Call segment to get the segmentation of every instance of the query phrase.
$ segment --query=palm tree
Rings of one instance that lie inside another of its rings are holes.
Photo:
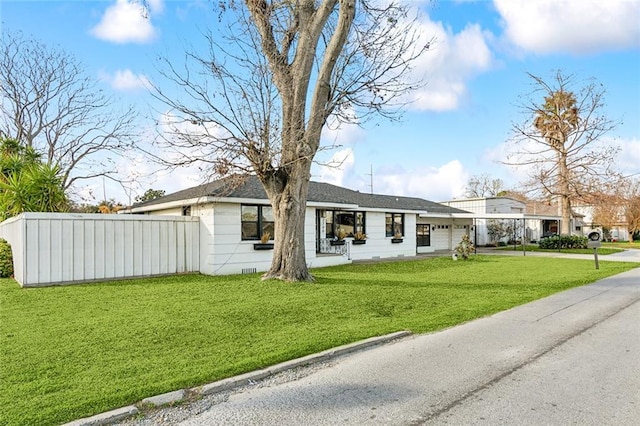
[[[0,139],[0,221],[24,212],[57,212],[68,211],[69,205],[68,199],[64,190],[60,169],[56,166],[51,166],[41,162],[36,152],[32,148],[20,146],[14,139]]]
[[[576,140],[568,137],[579,127],[580,119],[575,95],[571,92],[560,89],[545,97],[545,101],[541,108],[536,111],[533,125],[543,139],[556,154],[556,165],[557,181],[551,187],[556,186],[555,191],[552,187],[550,192],[559,197],[562,217],[560,234],[570,234],[571,202],[570,182],[572,181],[568,165],[568,154]]]

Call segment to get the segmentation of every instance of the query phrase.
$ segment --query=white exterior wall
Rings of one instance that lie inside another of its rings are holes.
[[[496,198],[488,198],[486,202],[486,211],[482,213],[505,213],[509,214],[514,213],[525,213],[525,203],[513,199],[507,198],[498,197]]]
[[[233,203],[217,203],[206,205],[213,213],[213,237],[209,241],[210,246],[208,251],[210,259],[202,270],[206,274],[217,275],[235,274],[245,272],[260,272],[268,270],[272,257],[273,250],[254,250],[253,245],[260,241],[241,241],[241,205]]]
[[[241,203],[233,203],[218,202],[191,206],[191,215],[199,217],[200,221],[200,272],[209,275],[224,275],[267,271],[271,265],[273,250],[255,250],[253,245],[260,242],[255,240],[247,241],[241,240]],[[308,267],[319,267],[337,265],[351,262],[347,256],[336,255],[316,257],[315,208],[308,208],[306,209],[305,226],[305,253]],[[181,214],[181,207],[151,211],[150,215],[162,215]]]
[[[200,218],[200,273],[214,275],[236,274],[246,272],[264,272],[271,266],[273,250],[254,250],[253,246],[257,241],[241,241],[241,203],[217,202],[192,207],[191,214]],[[359,260],[408,256],[415,256],[418,251],[416,244],[416,231],[417,215],[413,213],[405,213],[405,234],[401,243],[392,243],[392,238],[385,235],[385,211],[366,211],[366,233],[368,237],[364,245],[352,245],[352,238],[347,238],[346,254],[317,254],[316,247],[318,234],[316,228],[316,207],[307,207],[305,221],[305,254],[308,267],[315,268],[349,263],[353,260]],[[454,220],[447,218],[420,218],[420,223],[428,223],[441,226],[431,233],[432,246],[419,248],[421,253],[452,248],[452,242],[453,228]],[[152,215],[164,215],[170,212],[181,212],[181,208],[152,211]],[[471,220],[456,220],[471,227]]]
[[[455,200],[442,203],[450,206],[473,213],[480,214],[487,213],[487,199],[481,198],[483,199],[473,199]]]
[[[172,208],[155,211],[152,213],[153,215],[172,216],[182,216],[182,207],[176,207]],[[193,216],[193,211],[192,214]]]
[[[15,278],[22,287],[50,285],[190,272],[197,272],[199,268],[199,224],[197,218],[183,217],[159,217],[132,215],[69,214],[51,213],[24,213],[1,224],[2,235],[11,244],[14,257]]]
[[[525,219],[525,233],[527,238],[527,242],[535,241],[538,242],[542,236],[543,232],[542,231],[542,220],[536,219]]]
[[[416,256],[416,214],[404,213],[404,228],[405,234],[401,243],[392,243],[393,237],[387,237],[385,227],[385,212],[376,212],[366,211],[366,231],[367,237],[366,244],[360,245],[351,245],[350,250],[352,260],[357,260],[411,256]],[[349,242],[353,239],[348,238]]]
[[[426,253],[433,252],[437,250],[453,250],[461,240],[463,235],[469,234],[473,242],[473,237],[474,233],[472,229],[473,223],[472,219],[459,219],[437,218],[420,217],[417,223],[424,224],[429,224],[431,227],[430,233],[431,245],[427,247],[417,247],[418,253]]]
[[[487,228],[487,219],[475,219],[475,226],[474,230],[471,234],[476,239],[475,244],[478,246],[483,246],[489,243],[489,240]]]

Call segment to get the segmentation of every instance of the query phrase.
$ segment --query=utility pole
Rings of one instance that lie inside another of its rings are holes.
[[[370,193],[373,194],[373,174],[372,163],[370,166],[370,173],[366,175],[370,176]]]

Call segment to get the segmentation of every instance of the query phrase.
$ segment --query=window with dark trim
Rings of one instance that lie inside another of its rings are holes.
[[[417,246],[420,247],[430,246],[430,229],[431,225],[427,224],[417,224],[416,238],[417,240]]]
[[[404,213],[385,213],[385,235],[388,237],[393,237],[397,235],[404,236]]]
[[[257,205],[241,205],[241,240],[259,240],[264,233],[269,233],[271,239],[273,239],[274,233],[274,224],[273,211],[271,206]]]
[[[366,233],[365,222],[365,212],[357,211],[334,211],[328,210],[325,215],[326,219],[326,238],[333,238],[336,236],[339,229],[344,230],[347,236],[352,237],[358,232]]]

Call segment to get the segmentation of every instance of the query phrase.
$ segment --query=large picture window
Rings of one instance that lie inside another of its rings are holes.
[[[339,229],[343,230],[347,236],[353,237],[356,232],[366,233],[365,228],[365,212],[345,211],[326,211],[326,238],[333,238],[336,236]]]
[[[417,242],[417,246],[420,247],[430,246],[430,226],[432,225],[426,224],[417,224],[417,230],[416,234]]]
[[[385,235],[388,237],[393,237],[397,235],[404,236],[404,214],[400,213],[385,213]]]
[[[273,239],[274,233],[274,224],[273,211],[271,206],[255,205],[241,205],[241,228],[242,240],[259,240],[264,233],[269,233],[271,239]]]

